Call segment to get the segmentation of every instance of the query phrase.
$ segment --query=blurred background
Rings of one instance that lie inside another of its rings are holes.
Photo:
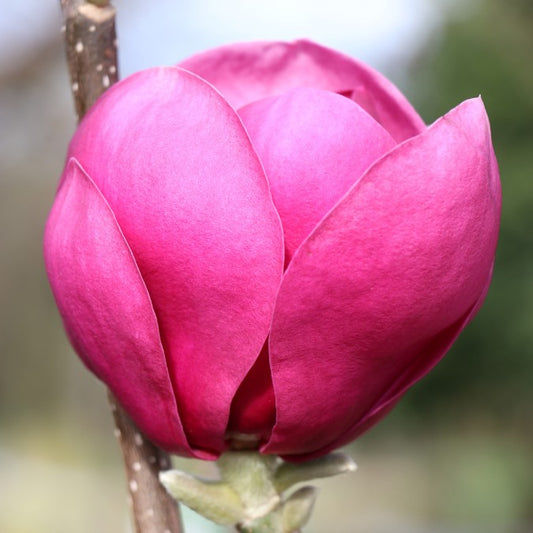
[[[368,62],[390,77],[404,92],[429,124],[464,99],[481,94],[490,116],[503,185],[504,203],[500,243],[492,288],[483,309],[438,367],[411,391],[390,416],[348,449],[360,467],[355,474],[319,483],[323,488],[308,533],[533,533],[533,146],[533,2],[529,0],[426,1],[418,0],[239,1],[235,0],[158,1],[116,0],[122,76],[148,66],[173,63],[205,48],[236,40],[311,38]],[[59,28],[61,24],[58,2],[0,0],[0,529],[1,533],[113,533],[129,530],[125,486],[120,453],[112,435],[112,425],[104,388],[84,369],[67,344],[44,273],[41,251],[43,227],[75,122]],[[187,533],[218,531],[189,512]],[[209,474],[211,464],[190,467]]]

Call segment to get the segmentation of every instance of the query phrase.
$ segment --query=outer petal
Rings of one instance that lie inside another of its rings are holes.
[[[340,199],[372,163],[396,144],[385,129],[355,103],[339,95],[320,90],[303,88],[290,91],[280,96],[258,101],[240,110],[240,114],[264,166],[270,185],[274,201],[283,225],[286,251],[285,260],[287,265],[296,249],[326,214]]]
[[[145,433],[162,447],[184,455],[192,455],[181,425],[160,339],[157,322],[147,291],[134,259],[111,210],[90,178],[84,172],[75,160],[71,160],[68,164],[46,227],[44,247],[46,266],[55,297],[67,331],[74,347],[88,367],[106,383]]]
[[[86,116],[72,142],[70,151],[87,169],[109,203],[135,256],[155,309],[183,424],[191,446],[219,453],[224,447],[224,434],[233,397],[242,380],[255,361],[267,336],[282,270],[283,250],[281,224],[272,202],[264,172],[239,118],[234,111],[211,86],[191,73],[175,68],[160,68],[139,73],[110,88]]]
[[[180,66],[196,73],[217,87],[236,109],[256,100],[279,94],[296,87],[312,87],[340,93],[353,99],[388,130],[397,142],[422,132],[425,126],[420,117],[397,88],[381,74],[364,64],[337,52],[306,40],[301,40],[290,43],[280,42],[241,43],[221,47],[196,55],[182,62]]]
[[[285,275],[275,310],[270,343],[271,364],[277,409],[277,423],[264,452],[287,454],[319,454],[340,437],[348,435],[358,423],[401,393],[436,363],[468,319],[486,291],[495,251],[500,214],[500,187],[487,120],[481,99],[464,102],[417,137],[403,143],[376,163],[323,221],[296,253]]]
[[[487,293],[492,276],[492,268],[491,268],[483,291],[479,299],[467,315],[463,317],[456,323],[432,340],[432,345],[435,351],[434,358],[428,360],[423,357],[408,368],[395,382],[376,403],[375,407],[353,426],[325,448],[320,451],[320,455],[350,442],[366,431],[389,413],[398,402],[406,390],[434,367],[434,361],[440,359],[448,350],[459,335],[462,329],[470,322],[480,309]]]

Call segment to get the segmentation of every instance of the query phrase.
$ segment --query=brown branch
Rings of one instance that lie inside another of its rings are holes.
[[[69,70],[72,91],[77,115],[80,120],[95,101],[107,88],[118,80],[117,53],[117,45],[115,27],[115,8],[108,2],[86,2],[82,0],[61,0],[61,6],[63,11],[67,61]]]
[[[63,14],[67,61],[78,120],[81,120],[90,107],[105,90],[118,80],[117,49],[115,26],[115,10],[108,0],[60,0]],[[136,533],[182,533],[182,528],[178,506],[159,482],[158,475],[160,471],[170,467],[170,457],[144,437],[123,409],[110,394],[110,401],[116,426],[116,433],[123,455],[131,498],[132,510]]]
[[[144,437],[122,408],[118,404],[110,392],[109,399],[113,413],[116,426],[116,436],[120,444],[123,455],[130,494],[136,533],[180,533],[182,529],[177,505],[173,499],[159,482],[158,475],[161,470],[167,470],[170,466],[169,456]]]

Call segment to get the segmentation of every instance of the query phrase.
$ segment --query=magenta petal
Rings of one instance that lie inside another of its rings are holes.
[[[106,92],[83,120],[69,150],[85,167],[110,205],[132,250],[153,302],[185,432],[192,447],[217,452],[224,450],[224,435],[233,396],[258,356],[267,336],[283,266],[282,230],[262,167],[238,116],[216,90],[195,75],[177,68],[160,68],[141,72],[119,83]]]
[[[371,164],[387,151],[395,146],[395,142],[385,129],[355,103],[337,94],[315,89],[295,89],[280,96],[258,101],[238,110],[266,171],[274,202],[283,224],[287,264],[296,249],[326,214],[341,198]]]
[[[149,296],[132,254],[111,210],[92,181],[75,160],[71,159],[66,168],[62,183],[47,223],[44,248],[46,265],[51,285],[68,334],[76,350],[88,367],[106,383],[143,431],[159,445],[182,455],[194,455],[187,442],[180,421],[156,320]]]
[[[434,352],[434,358],[428,359],[423,357],[424,350],[419,350],[422,356],[409,367],[404,372],[376,403],[375,407],[353,426],[326,447],[320,450],[320,454],[333,450],[350,442],[366,431],[388,414],[395,406],[409,387],[431,370],[435,363],[447,352],[462,330],[472,319],[479,310],[487,294],[492,276],[492,269],[491,267],[485,287],[479,299],[469,312],[461,318],[449,328],[441,332],[431,340],[429,348]],[[305,460],[305,455],[300,459]]]
[[[277,410],[277,423],[264,452],[286,454],[317,454],[386,404],[436,364],[485,294],[494,258],[500,215],[500,187],[486,114],[480,98],[464,102],[420,135],[405,142],[381,158],[358,182],[297,251],[283,280],[274,315],[270,344],[271,365]]]
[[[193,56],[179,65],[197,74],[214,85],[236,109],[254,101],[282,93],[295,87],[312,87],[342,94],[353,99],[388,130],[395,140],[399,142],[423,131],[425,126],[421,118],[397,88],[381,74],[368,66],[338,52],[306,40],[291,42],[267,42],[241,43],[221,47]]]

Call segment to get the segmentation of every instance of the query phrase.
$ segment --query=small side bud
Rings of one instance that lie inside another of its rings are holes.
[[[282,515],[283,531],[287,533],[298,531],[309,521],[313,509],[317,494],[316,487],[306,486],[297,490],[287,499],[282,508]]]
[[[170,470],[159,473],[160,481],[166,489],[174,498],[211,521],[223,525],[231,525],[241,522],[246,514],[238,494],[226,483],[204,481],[179,470]]]
[[[274,475],[274,482],[276,489],[279,493],[298,483],[320,478],[328,477],[355,471],[357,467],[354,461],[347,455],[339,452],[335,452],[303,463],[283,463],[277,469]]]

